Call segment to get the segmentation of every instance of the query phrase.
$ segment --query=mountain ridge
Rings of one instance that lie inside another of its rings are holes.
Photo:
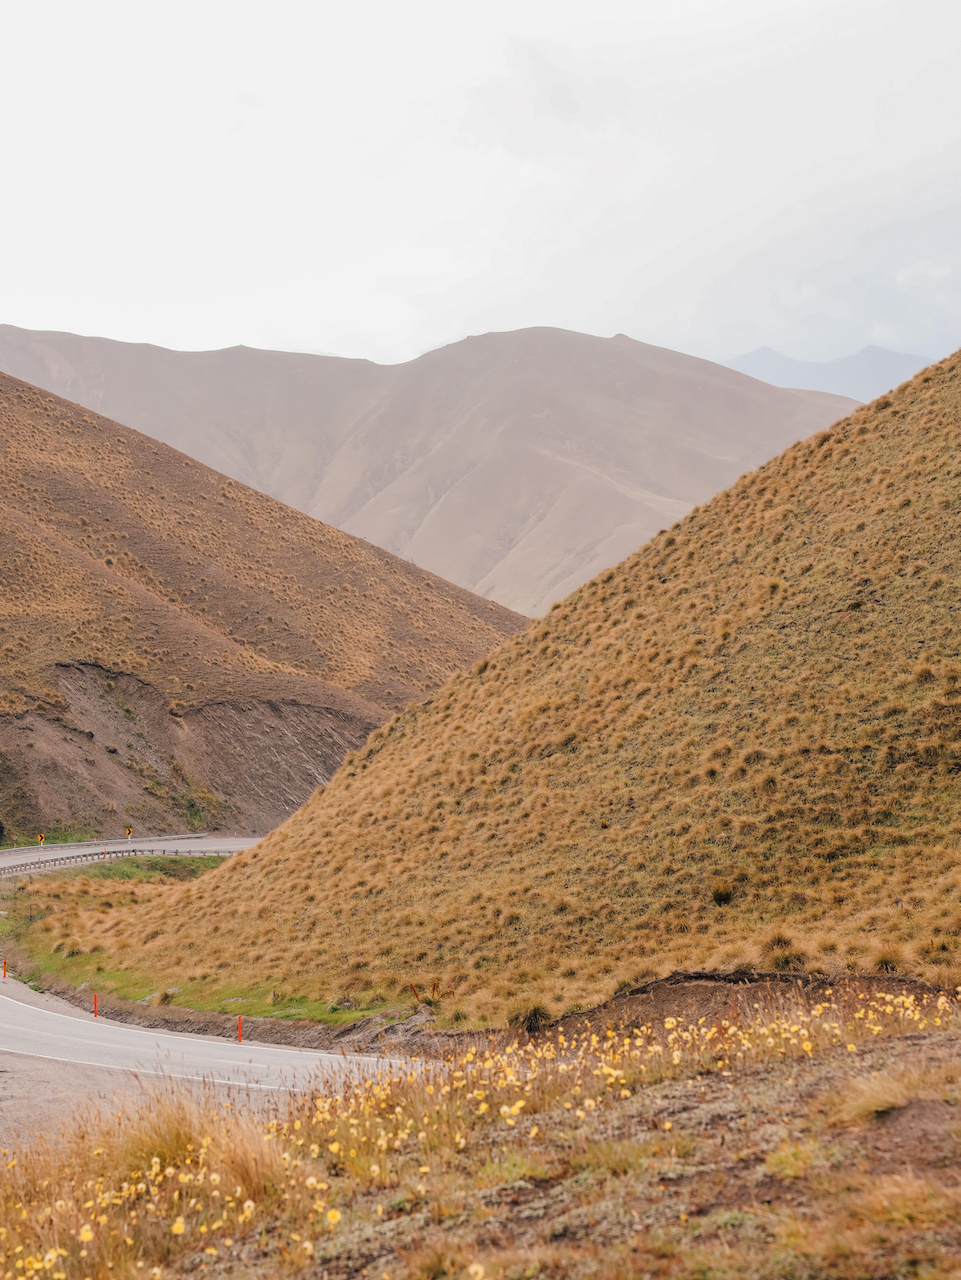
[[[527,614],[538,614],[600,569],[617,562],[662,527],[783,448],[850,411],[854,403],[817,392],[775,390],[713,363],[621,337],[609,339],[546,328],[476,335],[399,365],[381,366],[365,360],[231,348],[218,352],[172,352],[159,347],[0,326],[0,367],[128,423],[239,480],[475,591]]]
[[[933,362],[928,358],[869,345],[852,355],[825,362],[800,361],[783,355],[769,347],[762,347],[726,362],[725,366],[777,386],[823,391],[848,396],[863,402],[871,401],[919,372]]]

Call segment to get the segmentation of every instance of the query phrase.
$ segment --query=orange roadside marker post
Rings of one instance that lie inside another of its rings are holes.
[[[95,992],[94,997],[94,1015],[95,1019],[98,1015],[97,1006],[97,995]]]

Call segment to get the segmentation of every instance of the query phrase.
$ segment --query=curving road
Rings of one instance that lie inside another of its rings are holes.
[[[44,993],[35,993],[14,978],[0,979],[0,1138],[6,1146],[18,1128],[48,1129],[87,1100],[101,1101],[163,1078],[254,1091],[264,1099],[307,1084],[319,1076],[341,1078],[362,1066],[376,1068],[374,1058],[235,1042],[219,1038],[148,1030],[97,1018]]]
[[[323,1067],[344,1073],[350,1061],[342,1056],[311,1051],[250,1044],[235,1044],[226,1040],[134,1028],[101,1018],[82,1021],[61,1013],[32,1008],[0,995],[0,1051],[100,1068],[183,1079],[278,1091],[303,1082]]]
[[[254,1091],[265,1099],[305,1085],[316,1075],[341,1077],[361,1065],[374,1066],[374,1059],[247,1043],[238,1044],[221,1038],[149,1030],[99,1018],[45,993],[36,992],[12,977],[0,980],[0,1143],[9,1144],[18,1129],[37,1128],[46,1131],[78,1107],[137,1092],[152,1080],[165,1078]],[[153,837],[139,842],[118,841],[12,849],[0,851],[0,872],[28,861],[33,875],[66,858],[133,852],[202,855],[239,852],[254,845],[257,839],[201,835]]]

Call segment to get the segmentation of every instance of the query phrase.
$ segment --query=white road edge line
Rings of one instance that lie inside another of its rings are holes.
[[[75,1065],[87,1065],[103,1070],[113,1070],[133,1075],[150,1075],[170,1079],[178,1079],[202,1082],[206,1081],[217,1085],[241,1088],[252,1088],[273,1091],[282,1091],[296,1086],[290,1085],[265,1085],[247,1081],[221,1080],[202,1075],[196,1076],[152,1070],[147,1068],[126,1067],[69,1058],[59,1058],[53,1055],[48,1055],[19,1050],[4,1049],[0,1052],[69,1063]]]
[[[113,1030],[121,1030],[141,1036],[151,1036],[153,1029],[115,1021],[108,1017],[93,1019],[85,1019],[17,1001],[0,993],[0,1000],[5,1000],[19,1008],[30,1009],[42,1014],[62,1018],[74,1024],[104,1022]],[[179,1043],[216,1044],[227,1044],[236,1043],[223,1037],[202,1038],[187,1032],[163,1031],[157,1030],[154,1034],[158,1037],[169,1037]],[[323,1050],[300,1049],[283,1046],[266,1045],[259,1042],[252,1042],[259,1048],[264,1048],[273,1052],[290,1054],[296,1057],[309,1054],[320,1055],[337,1059],[339,1055]],[[0,1028],[22,1031],[22,1027],[18,1025],[8,1026],[0,1022]],[[370,1055],[343,1055],[347,1057],[366,1057]]]

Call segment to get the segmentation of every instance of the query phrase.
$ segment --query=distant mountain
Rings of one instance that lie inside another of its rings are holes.
[[[620,336],[608,340],[548,327],[470,337],[401,365],[239,347],[215,352],[176,352],[153,346],[0,326],[0,368],[132,426],[243,482],[517,611],[535,615],[772,456],[851,411],[853,401],[819,392],[777,389],[710,362]]]
[[[778,387],[817,390],[850,397],[861,402],[868,402],[899,385],[933,362],[929,358],[891,351],[877,346],[868,346],[853,355],[826,362],[804,362],[787,357],[768,347],[763,347],[724,363],[727,367]]]
[[[0,838],[59,828],[118,835],[131,820],[138,834],[199,824],[260,833],[294,810],[391,711],[424,697],[527,620],[240,484],[135,431],[0,373]]]

